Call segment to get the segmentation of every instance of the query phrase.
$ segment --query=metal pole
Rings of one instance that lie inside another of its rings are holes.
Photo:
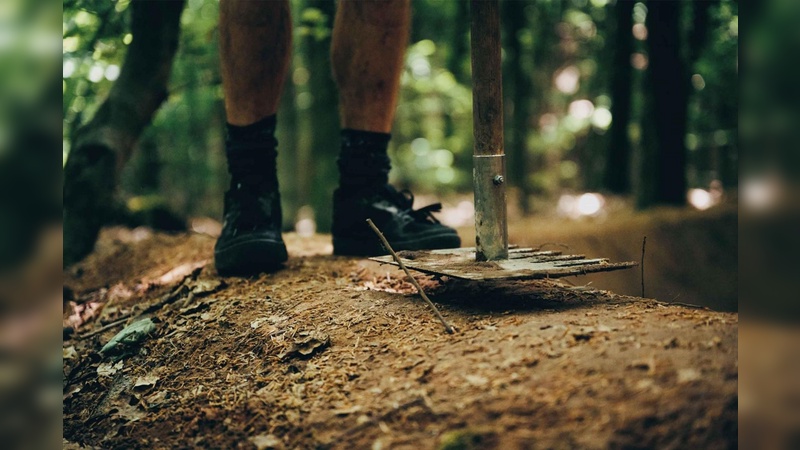
[[[474,165],[473,174],[473,184],[475,199],[476,245],[476,260],[481,261],[508,259],[508,247],[505,184],[505,158],[503,142],[503,123],[499,0],[471,0],[471,57],[473,84]]]

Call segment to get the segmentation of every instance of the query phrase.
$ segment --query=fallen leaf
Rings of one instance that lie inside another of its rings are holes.
[[[155,386],[159,378],[158,376],[150,375],[148,376],[144,376],[138,377],[133,386],[134,391],[144,391],[150,389]]]
[[[267,317],[261,317],[263,318],[258,318],[254,320],[250,323],[251,328],[256,329],[258,329],[261,325],[269,320]]]
[[[169,397],[169,393],[168,395],[167,391],[158,391],[151,394],[145,397],[146,403],[152,407],[157,406],[165,402]]]
[[[208,294],[216,291],[225,286],[222,281],[218,279],[202,279],[200,280],[196,280],[190,287],[192,293],[196,296],[200,296]]]
[[[62,351],[62,356],[64,360],[70,359],[74,359],[77,357],[77,353],[74,346],[68,346],[70,347],[63,348]]]
[[[697,380],[701,378],[701,373],[697,370],[693,368],[686,368],[678,370],[677,375],[677,382],[680,384],[691,382]]]
[[[82,391],[82,386],[74,386],[74,387],[70,389],[67,393],[63,395],[63,401],[65,401],[72,397],[74,395]]]
[[[116,335],[102,348],[100,352],[107,355],[118,354],[123,353],[142,341],[146,336],[155,331],[155,324],[149,317],[132,323],[127,326]]]
[[[98,376],[105,377],[111,377],[123,368],[123,360],[120,360],[115,363],[110,362],[106,362],[99,364],[97,368],[97,372]]]
[[[126,420],[129,423],[136,422],[146,417],[146,413],[135,406],[132,405],[128,402],[124,402],[116,405],[117,411],[112,415]]]
[[[289,346],[289,348],[280,354],[279,358],[283,359],[289,356],[309,356],[317,352],[322,350],[330,344],[330,339],[328,335],[321,332],[313,331],[300,333],[298,338]]]
[[[264,435],[263,434],[249,438],[250,442],[251,442],[255,445],[257,450],[265,450],[274,449],[276,450],[284,448],[283,442],[273,434]]]
[[[352,407],[348,408],[334,410],[332,414],[339,416],[344,416],[352,414],[359,412],[364,408],[361,406],[356,405]]]
[[[156,283],[163,285],[171,284],[192,274],[192,272],[201,268],[208,262],[206,261],[197,261],[199,262],[186,263],[172,269],[157,279]]]
[[[489,383],[488,382],[489,380],[485,377],[477,375],[466,375],[465,378],[468,383],[473,386],[480,387],[484,386]]]

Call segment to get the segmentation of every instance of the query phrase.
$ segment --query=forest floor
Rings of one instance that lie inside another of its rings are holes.
[[[423,286],[458,332],[448,335],[399,270],[362,259],[330,256],[330,236],[286,236],[291,257],[284,270],[251,278],[219,278],[211,260],[214,237],[197,233],[170,235],[140,229],[106,228],[93,255],[64,273],[64,448],[392,448],[468,449],[473,448],[733,448],[737,447],[738,314],[621,295],[563,281],[470,283],[421,277]],[[122,355],[107,356],[99,351],[125,325],[149,317],[156,327],[142,342],[130,344]]]

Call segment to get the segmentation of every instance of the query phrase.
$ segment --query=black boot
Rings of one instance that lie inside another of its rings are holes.
[[[378,238],[365,221],[369,217],[385,236],[395,251],[452,248],[460,247],[460,239],[455,230],[440,223],[431,213],[441,210],[441,204],[435,204],[416,210],[412,210],[413,196],[408,190],[399,192],[387,183],[379,189],[358,193],[349,193],[338,188],[334,195],[333,216],[333,237],[334,255],[370,256],[387,254],[388,250],[384,249]]]
[[[386,151],[390,136],[386,134],[351,130],[342,130],[342,152],[339,160],[340,186],[334,194],[333,215],[333,237],[334,255],[371,256],[389,253],[382,246],[378,238],[367,224],[365,219],[370,218],[384,235],[395,250],[416,250],[460,247],[460,239],[455,230],[440,223],[431,213],[441,210],[441,204],[432,205],[413,211],[413,194],[407,191],[399,192],[387,183],[390,164]]]
[[[215,246],[215,264],[220,275],[250,275],[278,269],[287,259],[287,251],[281,235],[282,218],[275,163],[277,142],[274,137],[275,117],[271,116],[255,124],[245,127],[228,126],[228,137],[226,144],[229,170],[232,176],[230,189],[225,194],[224,215],[222,232]]]

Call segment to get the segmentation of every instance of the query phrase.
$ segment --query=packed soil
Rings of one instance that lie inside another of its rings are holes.
[[[737,448],[738,314],[615,294],[584,285],[581,277],[558,280],[479,283],[419,276],[419,281],[456,332],[449,335],[400,270],[366,260],[331,256],[330,236],[286,236],[291,257],[284,270],[251,278],[220,278],[212,262],[213,236],[195,233],[174,235],[118,228],[104,230],[94,254],[65,272],[64,353],[64,448],[305,448],[442,449],[495,448]],[[113,356],[99,350],[127,325],[148,318],[156,325],[153,331]]]

